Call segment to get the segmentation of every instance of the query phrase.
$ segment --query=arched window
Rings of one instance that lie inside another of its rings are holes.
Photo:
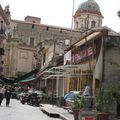
[[[76,22],[76,28],[78,28],[78,22]]]
[[[29,41],[29,45],[32,46],[36,45],[35,44],[35,38],[34,37],[30,37]]]

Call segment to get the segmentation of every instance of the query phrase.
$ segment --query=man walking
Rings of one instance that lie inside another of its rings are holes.
[[[86,84],[85,83],[85,88],[83,92],[83,96],[90,96],[91,94],[91,90],[90,85]]]
[[[6,104],[6,106],[9,106],[10,102],[11,94],[12,96],[11,88],[9,87],[7,87],[5,91]]]

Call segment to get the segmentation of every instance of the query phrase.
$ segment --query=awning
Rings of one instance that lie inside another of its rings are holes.
[[[37,79],[35,77],[36,73],[37,75],[38,69],[36,69],[24,75],[14,79],[9,79],[3,76],[0,76],[1,83],[2,82],[8,84],[12,84],[21,82],[22,80],[22,82],[25,81],[31,81]],[[33,78],[33,76],[34,76],[34,77]]]
[[[13,84],[14,82],[15,81],[10,79],[3,77],[5,76],[0,76],[0,80],[2,83]]]
[[[86,70],[89,70],[89,65],[87,64],[83,64],[81,65],[64,65],[60,66],[52,67],[42,72],[40,77],[43,79],[47,79],[46,80],[50,78],[65,77],[63,78],[68,77],[77,77],[81,76],[81,73],[75,72],[73,72],[79,70],[83,71],[82,76],[90,75],[94,74],[89,71]],[[94,67],[94,66],[95,65],[91,66]],[[85,71],[87,72],[84,72]]]
[[[33,76],[30,76],[32,77],[27,77],[29,78],[21,80],[18,82],[30,82],[35,80],[37,79]]]
[[[99,35],[101,32],[97,31],[87,36],[80,41],[75,44],[74,46],[78,46],[82,45],[86,43],[86,41],[89,41]]]
[[[24,75],[17,78],[15,78],[15,82],[21,82],[23,80],[29,79],[29,77],[30,77],[37,74],[38,73],[38,69],[36,69]]]

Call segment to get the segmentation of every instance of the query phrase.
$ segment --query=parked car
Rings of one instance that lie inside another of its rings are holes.
[[[70,91],[69,93],[65,94],[64,99],[66,103],[66,105],[72,104],[69,102],[73,102],[75,97],[76,96],[81,97],[83,92],[81,91]]]
[[[68,111],[71,110],[76,97],[79,99],[81,99],[83,96],[82,92],[83,93],[82,91],[71,91],[64,96],[65,102],[66,107]],[[86,104],[85,109],[91,109],[93,104],[93,97],[91,96],[85,96],[86,98]]]
[[[71,91],[67,93],[67,95],[66,93],[64,97],[66,109],[69,110],[67,111],[71,110],[72,105],[73,105],[74,100],[76,96],[80,98],[81,96],[82,98],[82,95],[83,91]]]
[[[66,93],[64,97],[65,101],[70,100],[74,100],[74,99],[77,94],[78,97],[82,96],[83,91],[71,91],[67,93],[67,95]]]

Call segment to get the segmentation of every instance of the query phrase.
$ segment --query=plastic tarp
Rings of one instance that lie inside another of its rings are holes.
[[[103,38],[102,40],[101,47],[99,56],[96,64],[94,74],[95,78],[101,81],[102,80],[103,68]]]

